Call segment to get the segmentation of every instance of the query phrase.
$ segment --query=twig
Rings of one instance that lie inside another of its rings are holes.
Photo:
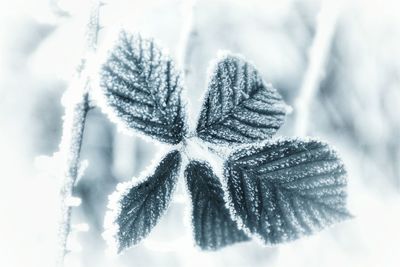
[[[310,109],[313,99],[319,87],[324,71],[327,55],[329,52],[336,27],[336,24],[340,9],[340,1],[327,0],[323,0],[321,4],[321,8],[317,18],[317,22],[316,33],[309,52],[309,62],[298,97],[295,104],[296,108],[295,133],[299,136],[307,135]]]
[[[89,107],[89,99],[90,79],[89,72],[86,70],[88,58],[95,52],[97,44],[97,40],[99,29],[99,9],[101,5],[100,1],[94,0],[93,2],[86,33],[86,48],[84,52],[81,64],[78,69],[75,77],[65,94],[66,99],[64,103],[65,109],[62,138],[59,148],[58,154],[61,158],[63,166],[63,176],[61,181],[60,194],[61,203],[60,212],[60,217],[58,233],[59,243],[59,254],[57,258],[57,266],[63,266],[65,256],[67,252],[66,246],[71,227],[71,202],[73,188],[79,174],[80,162],[80,154],[84,129],[86,117]]]

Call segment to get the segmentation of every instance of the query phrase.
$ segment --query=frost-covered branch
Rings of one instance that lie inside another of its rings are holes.
[[[73,187],[80,173],[81,162],[80,161],[80,154],[85,123],[87,113],[89,109],[89,100],[90,78],[87,70],[88,59],[96,50],[99,28],[99,9],[101,5],[100,1],[94,0],[92,6],[89,21],[87,25],[85,50],[83,54],[82,61],[72,82],[64,95],[63,102],[65,109],[62,138],[57,155],[59,156],[62,162],[62,174],[60,192],[60,217],[58,233],[59,243],[59,254],[57,260],[57,266],[63,266],[65,256],[67,252],[67,242],[71,227],[71,208],[77,204],[72,195]]]
[[[329,52],[336,27],[336,24],[340,9],[340,1],[323,0],[321,4],[321,9],[319,15],[318,13],[317,22],[316,33],[309,52],[309,62],[300,90],[300,92],[295,104],[297,114],[295,124],[295,134],[301,136],[307,135],[310,109],[313,99],[319,87],[321,80],[323,77],[327,56]]]

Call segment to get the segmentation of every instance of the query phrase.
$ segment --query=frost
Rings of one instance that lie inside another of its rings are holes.
[[[237,224],[231,218],[228,210],[225,205],[223,190],[218,178],[213,172],[209,164],[198,161],[191,161],[188,165],[185,171],[185,176],[187,181],[187,185],[192,199],[192,221],[195,241],[198,246],[205,250],[215,250],[234,243],[249,240],[249,238],[242,230],[238,229]]]
[[[181,99],[182,84],[181,78],[172,61],[151,39],[144,39],[139,35],[129,34],[121,31],[119,38],[102,67],[100,75],[100,86],[105,98],[105,109],[113,119],[122,122],[126,128],[132,129],[166,143],[177,144],[182,140],[187,130],[186,125],[186,111]]]
[[[80,224],[75,224],[71,226],[73,230],[80,232],[88,232],[90,228],[88,224],[84,223],[78,223]]]
[[[229,157],[225,164],[225,180],[234,216],[240,220],[248,231],[260,238],[267,244],[275,244],[296,239],[302,236],[311,234],[332,224],[351,217],[346,208],[346,172],[342,162],[335,152],[327,144],[311,139],[283,139],[275,141],[270,141],[263,144],[250,146],[238,150]]]
[[[204,140],[213,143],[221,143],[225,144],[236,143],[248,143],[265,139],[271,137],[280,127],[283,124],[286,110],[286,106],[278,92],[270,85],[265,84],[255,67],[246,62],[240,57],[228,54],[220,58],[213,67],[208,85],[208,91],[205,97],[196,130],[199,137]]]
[[[117,192],[110,196],[109,208],[112,209],[107,213],[105,221],[105,231],[104,236],[113,250],[118,253],[136,244],[148,235],[159,219],[164,213],[172,198],[172,194],[176,186],[181,163],[180,151],[174,150],[166,155],[155,169],[153,174],[150,175],[137,184],[133,182],[120,185]]]
[[[66,246],[67,251],[72,252],[81,252],[82,250],[82,246],[77,237],[76,233],[68,235],[68,238]]]
[[[141,175],[141,179],[118,185],[116,193],[110,196],[109,211],[106,216],[104,236],[114,252],[120,252],[136,244],[146,237],[158,221],[173,198],[172,194],[179,176],[184,173],[191,200],[193,234],[197,246],[204,250],[216,250],[235,243],[249,240],[253,237],[259,238],[267,244],[275,244],[296,239],[314,232],[334,223],[350,217],[346,209],[346,173],[342,161],[327,144],[311,139],[285,139],[268,141],[283,124],[286,113],[291,110],[272,86],[265,83],[256,69],[240,57],[227,54],[219,58],[213,66],[207,91],[194,134],[187,134],[186,111],[181,99],[182,84],[181,79],[172,62],[151,40],[122,32],[101,70],[100,79],[103,107],[111,118],[138,132],[174,146],[174,150],[165,156],[150,175]],[[177,195],[175,201],[185,201],[187,196]],[[186,170],[182,173],[180,166],[187,163]],[[224,176],[222,185],[217,175]],[[213,170],[209,162],[217,166]],[[181,151],[185,157],[182,162]]]
[[[82,201],[81,198],[76,197],[72,197],[72,196],[70,197],[66,197],[65,200],[65,204],[66,206],[75,207],[80,206]]]

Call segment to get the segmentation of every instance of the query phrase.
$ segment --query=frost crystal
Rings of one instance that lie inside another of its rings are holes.
[[[116,118],[128,128],[133,129],[166,143],[175,144],[179,143],[187,131],[185,123],[185,110],[181,98],[182,85],[180,74],[175,70],[174,64],[152,40],[144,39],[139,35],[132,35],[125,32],[121,32],[119,39],[111,51],[107,60],[102,67],[100,78],[100,84],[106,99],[105,101],[111,117]]]
[[[260,146],[253,146],[238,150],[229,157],[225,164],[225,179],[233,213],[244,225],[247,230],[260,238],[267,244],[275,244],[296,239],[302,236],[310,234],[334,223],[351,217],[345,206],[346,200],[346,172],[342,162],[335,152],[326,144],[315,140],[302,139],[285,139],[287,140],[270,141]]]
[[[119,252],[136,244],[146,237],[164,213],[171,200],[176,185],[181,163],[180,151],[174,150],[166,155],[155,169],[153,174],[150,175],[137,185],[130,183],[109,198],[112,200],[109,206],[112,210],[107,214],[105,226],[106,230],[104,236],[109,240],[109,245],[116,246],[115,251]]]
[[[231,219],[229,212],[225,205],[224,194],[221,184],[218,178],[213,172],[208,163],[196,161],[191,161],[188,165],[185,171],[185,175],[189,191],[192,198],[192,222],[196,244],[201,248],[205,250],[215,250],[234,243],[250,240],[243,231],[238,229],[236,222]]]
[[[256,69],[238,56],[226,55],[217,61],[213,68],[208,86],[208,91],[205,97],[197,127],[197,133],[200,138],[211,143],[222,143],[226,144],[235,143],[248,143],[269,138],[280,128],[284,121],[286,106],[278,92],[271,86],[265,85],[260,75]]]
[[[265,84],[257,70],[238,56],[226,55],[218,59],[213,66],[207,91],[194,135],[189,138],[186,122],[186,111],[181,99],[182,83],[174,65],[152,41],[122,32],[118,41],[111,51],[101,71],[100,80],[104,107],[111,118],[124,123],[127,127],[166,143],[178,145],[189,161],[184,173],[191,198],[193,231],[196,244],[203,250],[216,250],[238,242],[246,241],[253,237],[259,238],[266,244],[275,244],[296,239],[310,234],[331,224],[351,217],[346,208],[346,172],[342,162],[335,152],[326,144],[312,139],[287,139],[267,141],[283,124],[287,108],[280,95],[272,86]],[[181,155],[177,149],[165,156],[153,172],[138,183],[124,183],[110,198],[109,210],[105,222],[106,230],[104,235],[117,253],[136,244],[148,235],[170,203],[180,173]],[[211,162],[213,157],[205,152],[218,154],[224,163],[223,186],[209,163],[192,159],[200,155]]]

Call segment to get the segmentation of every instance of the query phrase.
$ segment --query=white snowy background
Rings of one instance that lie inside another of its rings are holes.
[[[175,202],[146,241],[117,258],[106,258],[105,243],[101,236],[108,195],[114,190],[116,184],[138,174],[150,163],[158,148],[152,144],[120,133],[97,108],[89,112],[81,156],[89,161],[89,167],[75,189],[75,196],[82,198],[82,204],[73,210],[73,224],[88,224],[88,231],[72,233],[67,266],[121,267],[126,266],[316,266],[400,267],[400,2],[395,0],[366,0],[342,1],[294,0],[266,1],[198,0],[192,8],[192,0],[109,0],[101,10],[100,21],[103,28],[100,33],[99,46],[119,27],[156,37],[177,60],[182,48],[182,32],[193,26],[187,62],[191,71],[186,82],[191,102],[192,117],[197,114],[204,89],[207,66],[220,49],[241,53],[258,67],[264,78],[276,87],[293,110],[278,135],[293,136],[304,133],[327,140],[341,152],[349,173],[349,208],[356,218],[337,225],[314,236],[277,247],[263,247],[255,242],[241,243],[217,252],[201,252],[193,247],[183,219],[186,203]],[[0,267],[53,267],[56,248],[56,225],[58,182],[56,177],[57,163],[46,158],[56,151],[60,140],[63,110],[60,100],[80,59],[83,43],[83,31],[90,1],[82,0],[0,0]],[[192,10],[192,23],[188,16]]]

